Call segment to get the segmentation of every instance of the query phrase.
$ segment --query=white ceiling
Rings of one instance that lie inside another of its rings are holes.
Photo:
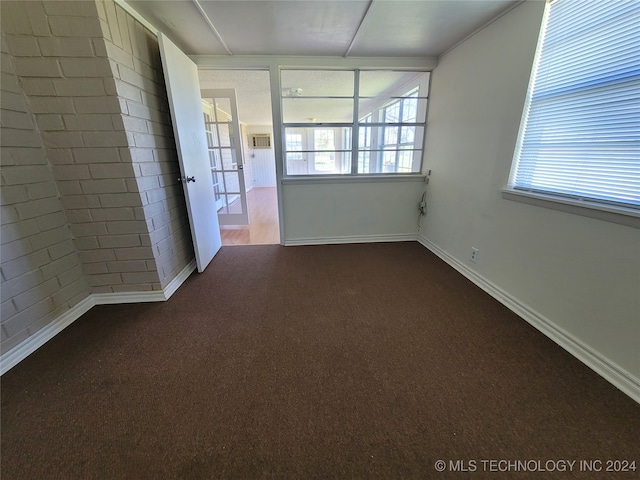
[[[164,32],[188,55],[270,55],[371,57],[376,56],[438,56],[519,1],[513,0],[260,0],[126,0],[129,4],[151,23]]]
[[[126,0],[138,13],[163,32],[188,55],[245,55],[371,57],[437,57],[522,0],[229,0]],[[271,125],[271,103],[268,71],[215,70],[200,70],[201,88],[236,88],[240,121],[249,125]]]

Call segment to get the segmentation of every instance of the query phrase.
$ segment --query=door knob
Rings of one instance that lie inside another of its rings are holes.
[[[186,181],[187,183],[191,182],[195,182],[196,181],[194,176],[188,177],[188,176],[186,177],[178,177],[177,181],[180,182]]]

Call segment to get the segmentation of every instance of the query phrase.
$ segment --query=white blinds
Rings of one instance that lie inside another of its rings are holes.
[[[548,7],[546,28],[541,37],[533,79],[526,105],[509,186],[515,189],[559,195],[581,200],[615,204],[640,209],[640,0],[587,1],[583,0],[555,0]]]

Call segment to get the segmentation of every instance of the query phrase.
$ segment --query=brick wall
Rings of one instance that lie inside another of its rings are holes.
[[[75,248],[52,172],[49,166],[43,141],[16,72],[17,59],[10,56],[10,46],[21,53],[29,53],[34,46],[35,37],[6,37],[3,24],[2,42],[0,110],[0,122],[2,129],[0,202],[1,206],[1,281],[0,285],[1,311],[1,339],[0,350],[4,352],[14,347],[88,296],[90,292],[82,271],[80,260]],[[23,63],[19,69],[28,68]]]
[[[2,244],[2,348],[4,352],[34,333],[90,293],[137,292],[162,289],[194,258],[181,186],[176,183],[178,168],[156,38],[112,1],[77,1],[2,1],[2,159]]]
[[[118,5],[109,0],[99,4],[107,54],[111,62],[117,92],[121,101],[123,122],[129,138],[129,149],[136,177],[136,182],[143,204],[141,213],[146,221],[160,282],[164,287],[194,256],[182,186],[177,180],[180,175],[168,106],[157,38]]]

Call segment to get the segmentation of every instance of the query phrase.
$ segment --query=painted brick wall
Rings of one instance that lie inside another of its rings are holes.
[[[163,287],[194,258],[182,186],[178,181],[179,169],[168,105],[157,38],[123,9],[111,0],[97,3],[102,24],[107,54],[110,60],[122,111],[122,118],[129,142],[129,150],[142,203],[141,216],[145,219],[160,281]]]
[[[22,54],[30,54],[38,48],[35,37],[7,36],[4,32],[13,30],[3,25],[2,42],[0,110],[1,140],[1,185],[0,189],[1,207],[1,281],[0,285],[1,311],[1,352],[8,351],[87,297],[90,292],[75,248],[52,172],[49,167],[45,148],[27,98],[16,74],[16,67],[23,71],[34,66],[19,61],[23,58],[13,58],[9,51],[14,50]],[[33,28],[39,33],[44,25],[34,24]],[[37,8],[34,4],[24,14]],[[3,20],[6,14],[3,1]]]
[[[8,351],[91,293],[139,292],[163,289],[194,257],[181,187],[176,183],[178,169],[156,38],[111,1],[2,1],[2,173],[2,351]]]

